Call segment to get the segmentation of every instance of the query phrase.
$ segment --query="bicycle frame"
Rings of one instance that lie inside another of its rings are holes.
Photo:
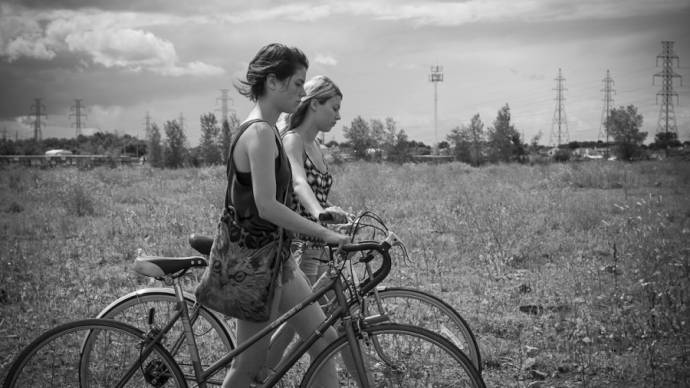
[[[358,331],[351,315],[350,306],[344,292],[343,271],[342,259],[331,250],[331,260],[328,273],[329,279],[325,286],[321,287],[310,296],[283,314],[260,331],[205,369],[202,367],[194,335],[192,329],[189,311],[179,279],[167,279],[173,283],[179,309],[161,330],[150,336],[150,343],[142,347],[141,358],[146,358],[153,348],[153,344],[160,342],[167,333],[174,325],[178,319],[182,319],[184,335],[188,341],[190,353],[197,384],[202,388],[206,387],[211,377],[222,368],[227,366],[235,357],[260,340],[269,335],[276,329],[311,304],[316,302],[328,292],[334,291],[338,306],[318,327],[314,332],[302,341],[300,345],[280,361],[275,370],[259,387],[270,387],[275,385],[309,349],[323,334],[329,327],[333,326],[340,320],[343,326],[348,340],[350,351],[359,380],[359,384],[363,387],[366,373],[357,337]],[[390,268],[390,259],[387,252],[381,251],[378,243],[364,244],[364,249],[357,250],[375,250],[380,252],[386,259],[383,266],[370,277],[363,287],[371,289],[386,276]],[[387,319],[378,315],[365,318],[358,318],[358,322],[364,325],[375,323]],[[132,371],[138,366],[132,365]]]

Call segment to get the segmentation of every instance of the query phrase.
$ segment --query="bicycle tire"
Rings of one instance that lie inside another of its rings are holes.
[[[85,388],[113,386],[130,366],[134,365],[141,356],[141,344],[147,340],[142,331],[130,325],[117,321],[105,319],[88,319],[66,323],[49,330],[27,345],[10,367],[3,388],[25,387],[78,387]],[[126,387],[188,387],[182,372],[171,355],[160,344],[154,344],[152,351],[135,371]],[[92,358],[86,361],[82,359],[81,346],[86,336],[94,338],[98,343],[98,349],[106,351],[106,355],[91,353]],[[124,366],[110,365],[96,366],[96,362],[115,363],[125,362]]]
[[[143,331],[150,331],[150,326],[148,322],[150,308],[156,308],[154,327],[162,328],[168,321],[171,315],[177,311],[177,297],[173,289],[167,288],[151,288],[136,291],[126,295],[113,302],[99,313],[98,318],[105,318],[114,319],[125,322],[138,328]],[[234,334],[229,326],[234,321],[226,321],[204,306],[196,305],[199,309],[199,315],[193,325],[197,347],[202,364],[205,368],[225,355],[235,348]],[[196,379],[185,339],[181,320],[179,320],[165,338],[163,345],[173,356],[187,378],[192,381]],[[211,379],[219,385],[226,371],[224,367]],[[195,298],[188,294],[184,295],[190,309],[195,305]],[[88,343],[85,342],[85,352],[88,352]]]
[[[481,357],[476,337],[463,317],[449,304],[434,295],[424,291],[403,287],[379,287],[378,291],[379,297],[383,304],[385,309],[393,322],[413,325],[426,328],[447,338],[466,354],[478,371],[482,373]],[[376,306],[376,302],[370,294],[370,305]]]
[[[361,329],[359,342],[371,386],[400,387],[425,387],[448,388],[471,387],[486,388],[479,373],[465,354],[454,345],[448,339],[423,328],[395,323],[383,323]],[[340,353],[347,350],[348,343],[346,335],[342,335],[317,356],[306,373],[300,385],[303,388],[313,388],[316,375],[331,363],[335,364],[340,387],[358,387],[358,383],[344,365]]]

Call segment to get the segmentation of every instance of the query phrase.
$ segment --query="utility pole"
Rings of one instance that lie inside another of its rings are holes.
[[[662,81],[662,89],[657,94],[657,104],[660,96],[662,101],[659,115],[657,132],[663,132],[667,134],[675,133],[677,137],[677,128],[673,102],[673,96],[678,102],[678,93],[673,90],[673,78],[680,78],[680,83],[682,87],[682,79],[680,74],[676,73],[673,69],[674,59],[677,67],[679,64],[679,57],[675,53],[673,47],[674,41],[662,41],[662,51],[657,57],[657,67],[659,64],[659,60],[662,59],[662,71],[653,75],[653,85],[656,77],[661,77]]]
[[[76,137],[82,135],[82,117],[86,118],[87,114],[81,112],[83,108],[85,111],[85,106],[82,105],[82,99],[75,99],[75,105],[70,108],[72,113],[68,114],[70,119],[73,117],[76,119],[74,125],[76,129]]]
[[[221,97],[217,98],[216,102],[220,100],[221,104],[221,109],[220,107],[221,115],[221,125],[228,120],[228,115],[230,111],[235,111],[228,106],[228,101],[233,102],[232,98],[228,94],[230,89],[220,89],[221,93]]]
[[[430,70],[429,81],[433,83],[434,87],[434,149],[437,149],[438,145],[438,139],[437,116],[437,100],[438,102],[437,93],[437,86],[439,82],[443,82],[444,75],[443,72],[443,67],[438,65],[433,65]]]
[[[605,93],[603,99],[604,103],[602,113],[601,124],[598,139],[599,141],[603,138],[608,148],[609,136],[609,127],[608,123],[611,109],[614,103],[613,96],[611,95],[615,94],[615,90],[613,88],[614,82],[610,75],[610,71],[607,69],[606,73],[606,77],[602,81],[604,85],[603,89],[601,91]]]
[[[41,102],[41,98],[35,98],[33,103],[30,108],[31,112],[30,115],[34,116],[34,141],[38,141],[42,140],[42,127],[45,123],[43,122],[46,117],[46,106]]]
[[[554,144],[554,136],[557,140],[557,146],[560,146],[564,142],[568,142],[569,138],[567,124],[567,120],[565,112],[564,103],[565,99],[563,93],[566,89],[564,86],[565,79],[562,75],[561,67],[559,70],[558,76],[555,80],[557,85],[555,89],[557,91],[556,104],[554,114],[550,139],[551,146]]]

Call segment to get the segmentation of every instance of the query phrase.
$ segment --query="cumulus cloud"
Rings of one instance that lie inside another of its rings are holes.
[[[329,66],[333,66],[337,65],[338,62],[333,56],[321,54],[317,54],[314,60],[315,62],[320,64]]]
[[[148,71],[166,76],[181,76],[185,75],[200,76],[217,75],[225,73],[222,68],[198,61],[183,63],[179,59],[173,43],[141,28],[134,27],[143,23],[130,13],[116,14],[96,14],[91,11],[57,11],[39,12],[17,9],[2,5],[0,16],[0,57],[5,57],[11,62],[23,57],[41,60],[51,60],[60,52],[83,54],[94,63],[109,68],[120,68],[135,71]]]

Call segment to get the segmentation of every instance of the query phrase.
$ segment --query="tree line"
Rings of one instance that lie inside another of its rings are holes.
[[[201,133],[198,147],[189,147],[185,132],[177,120],[165,121],[161,129],[155,122],[149,127],[144,140],[126,134],[122,136],[111,133],[98,132],[92,135],[66,139],[49,138],[38,142],[30,139],[13,141],[4,138],[0,143],[0,155],[31,155],[42,154],[49,149],[65,149],[77,154],[124,155],[145,158],[151,166],[165,168],[225,164],[233,136],[239,126],[239,121],[234,113],[221,123],[212,112],[200,116]],[[542,152],[548,147],[539,145],[541,132],[527,142],[511,122],[510,106],[506,103],[498,112],[491,126],[486,127],[478,113],[472,116],[468,122],[455,127],[446,135],[445,140],[436,145],[437,152],[452,156],[457,160],[476,166],[489,163],[525,162],[528,154]],[[428,155],[434,152],[431,146],[409,139],[405,130],[400,128],[393,118],[367,120],[358,115],[351,123],[343,127],[344,142],[330,141],[325,145],[332,149],[337,148],[338,152],[331,153],[337,160],[347,154],[349,158],[377,161],[385,160],[400,163],[411,161],[415,155]],[[554,158],[560,161],[568,160],[571,150],[581,147],[607,147],[622,160],[632,160],[641,156],[645,148],[664,149],[681,145],[675,133],[657,133],[654,142],[647,147],[643,146],[648,133],[640,131],[644,119],[634,105],[612,109],[606,123],[609,134],[614,141],[610,143],[594,142],[573,142],[559,145]]]

